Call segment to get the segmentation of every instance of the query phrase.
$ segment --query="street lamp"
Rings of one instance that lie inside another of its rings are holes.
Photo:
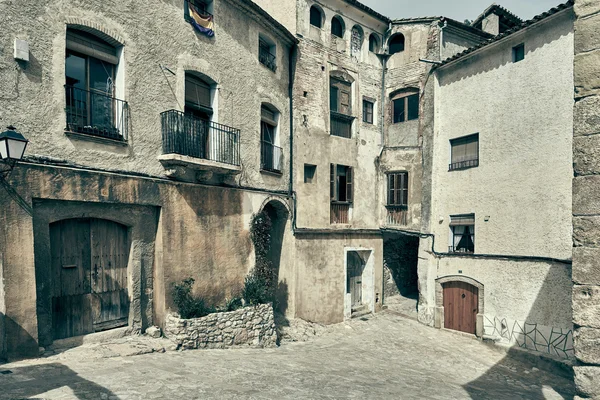
[[[0,133],[0,159],[4,162],[13,162],[20,161],[23,157],[28,141],[23,135],[16,131],[17,130],[13,125],[8,126],[6,131]]]

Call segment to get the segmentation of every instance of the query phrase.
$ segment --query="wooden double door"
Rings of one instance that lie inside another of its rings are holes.
[[[54,339],[66,338],[114,328],[127,325],[129,313],[129,300],[127,288],[127,268],[129,256],[129,248],[128,227],[111,221],[87,218],[63,220],[50,225],[52,283],[52,320]]]
[[[444,327],[450,329],[464,332],[474,334],[476,333],[476,319],[479,311],[478,306],[478,288],[465,282],[454,281],[456,282],[448,282],[443,284]]]

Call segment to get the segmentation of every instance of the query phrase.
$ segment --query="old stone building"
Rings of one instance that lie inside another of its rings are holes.
[[[3,183],[0,246],[0,354],[7,357],[33,355],[54,340],[119,327],[137,333],[151,324],[163,326],[172,305],[171,285],[192,276],[197,281],[195,291],[216,304],[236,294],[255,261],[249,230],[251,216],[265,209],[275,222],[272,233],[278,248],[272,254],[279,278],[279,311],[288,317],[328,324],[375,311],[396,297],[418,298],[419,321],[586,363],[575,370],[582,395],[595,395],[599,361],[593,345],[597,338],[595,277],[594,136],[597,130],[596,83],[593,73],[598,8],[591,1],[568,2],[527,22],[495,4],[469,25],[442,16],[392,20],[354,0],[185,0],[147,4],[57,0],[46,2],[2,3],[0,11],[9,17],[0,41],[0,122],[15,125],[30,141],[25,158]]]

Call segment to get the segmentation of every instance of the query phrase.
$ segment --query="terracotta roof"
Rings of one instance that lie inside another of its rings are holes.
[[[354,6],[355,7],[364,11],[374,17],[384,22],[389,23],[391,22],[391,19],[377,12],[371,8],[356,0],[343,0],[347,3]]]
[[[574,0],[569,0],[569,1],[551,9],[546,12],[536,16],[529,20],[523,22],[517,26],[487,40],[481,43],[451,57],[445,60],[439,65],[437,67],[448,64],[466,56],[480,49],[503,39],[524,29],[548,18],[566,9],[573,7],[574,3]]]
[[[430,17],[422,17],[408,18],[396,19],[392,21],[392,24],[399,24],[422,23],[427,23],[436,21],[447,22],[449,24],[482,37],[484,39],[491,38],[493,35],[476,28],[472,26],[458,21],[453,19],[441,16],[432,16]]]
[[[472,26],[481,29],[478,25],[482,23],[483,19],[491,14],[495,14],[499,15],[501,19],[501,24],[506,28],[500,32],[502,32],[513,27],[520,25],[524,21],[507,9],[495,3],[493,3],[478,17],[471,23]]]

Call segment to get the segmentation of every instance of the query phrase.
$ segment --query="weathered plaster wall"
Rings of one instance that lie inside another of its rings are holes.
[[[274,189],[287,189],[289,172],[289,116],[288,75],[290,39],[275,28],[265,17],[258,14],[246,3],[232,0],[214,2],[215,36],[211,39],[197,33],[184,19],[183,2],[152,1],[143,3],[109,2],[94,2],[75,0],[53,0],[42,4],[34,1],[3,2],[0,11],[6,17],[1,42],[0,65],[1,118],[4,124],[14,124],[31,142],[27,153],[57,157],[75,163],[101,168],[133,171],[164,176],[165,170],[156,158],[162,153],[160,113],[170,109],[182,109],[184,104],[184,72],[190,70],[205,74],[218,83],[217,122],[241,129],[241,155],[243,170],[237,182],[242,185]],[[67,24],[83,24],[101,30],[123,44],[124,87],[116,89],[129,104],[130,123],[129,139],[125,146],[96,142],[65,135],[65,35]],[[260,102],[269,102],[280,111],[279,131],[284,163],[282,177],[260,173]],[[258,62],[258,33],[267,34],[277,45],[277,72],[273,72]],[[31,62],[17,64],[12,57],[14,38],[29,40]],[[160,63],[175,72],[175,76],[161,69]]]
[[[296,304],[296,316],[308,321],[326,324],[338,323],[344,321],[344,302],[346,291],[345,250],[350,249],[354,250],[358,249],[371,251],[374,258],[374,284],[373,291],[376,299],[375,306],[376,311],[380,310],[383,290],[383,273],[382,269],[383,241],[379,235],[341,234],[303,234],[296,236],[296,269],[297,279]]]
[[[266,193],[189,184],[153,179],[85,171],[69,168],[22,164],[11,174],[10,185],[25,200],[25,210],[4,192],[0,197],[2,204],[2,220],[7,222],[1,226],[4,278],[6,282],[6,326],[7,352],[9,356],[37,356],[39,341],[48,337],[48,316],[38,310],[44,292],[43,259],[49,250],[44,244],[45,234],[43,230],[51,221],[78,216],[113,219],[129,225],[133,237],[130,262],[128,267],[131,303],[130,328],[139,330],[153,324],[163,325],[168,311],[172,307],[171,290],[173,284],[189,277],[196,279],[195,293],[214,303],[220,303],[240,290],[245,276],[254,265],[252,245],[249,236],[249,218],[275,197]],[[292,265],[288,254],[284,251],[280,265],[282,276],[290,276]],[[289,244],[291,232],[285,232],[284,241]],[[277,198],[283,205],[286,198]],[[31,282],[27,286],[17,282]]]
[[[597,79],[600,75],[600,38],[597,34],[600,30],[600,4],[596,1],[575,0],[575,9],[577,17],[575,24],[575,52],[574,75],[575,79],[574,136],[573,151],[575,174],[573,182],[573,223],[574,227],[573,272],[573,322],[576,326],[575,337],[575,355],[582,364],[575,367],[575,381],[580,396],[593,398],[600,397],[600,317],[600,205],[598,198],[600,191],[600,155],[600,83]]]
[[[254,2],[267,12],[280,23],[288,29],[291,33],[296,34],[296,7],[297,0],[254,0]]]

